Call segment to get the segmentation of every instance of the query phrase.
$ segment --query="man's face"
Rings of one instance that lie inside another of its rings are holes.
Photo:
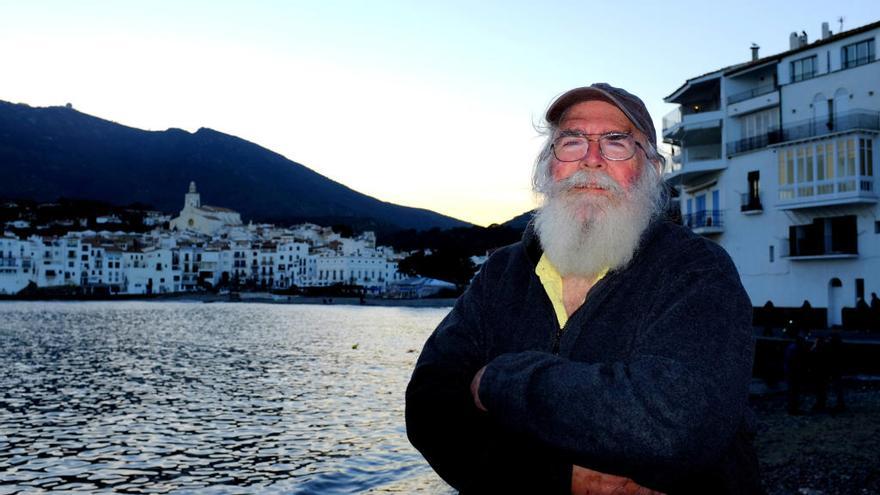
[[[534,181],[543,187],[544,201],[535,218],[535,226],[545,253],[563,276],[573,275],[591,277],[606,269],[615,269],[628,263],[636,250],[642,233],[657,212],[662,192],[657,169],[648,161],[642,148],[637,147],[634,156],[626,160],[607,160],[601,155],[597,141],[590,141],[587,156],[576,162],[560,162],[552,154],[547,168],[536,168],[537,172],[547,174]],[[597,100],[579,103],[570,108],[560,123],[558,130],[591,135],[591,139],[610,133],[630,133],[645,147],[645,138],[618,108],[606,102]],[[543,183],[547,178],[551,184]]]
[[[590,141],[587,155],[582,160],[574,162],[561,162],[553,158],[551,164],[551,175],[555,183],[565,179],[580,171],[586,171],[590,174],[605,174],[624,190],[628,192],[640,177],[644,154],[639,148],[631,159],[620,161],[607,160],[601,155],[598,141]],[[566,113],[559,126],[559,132],[571,131],[594,135],[616,132],[630,133],[641,142],[641,135],[626,116],[616,106],[600,100],[590,100],[573,105]],[[592,197],[609,197],[615,194],[611,190],[588,186],[574,188],[571,192]]]

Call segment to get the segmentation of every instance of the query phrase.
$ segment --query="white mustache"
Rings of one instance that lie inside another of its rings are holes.
[[[554,195],[572,190],[572,189],[589,187],[607,190],[616,194],[620,194],[624,192],[623,188],[606,174],[601,172],[591,172],[584,170],[580,170],[567,178],[557,182],[552,185],[552,194]]]

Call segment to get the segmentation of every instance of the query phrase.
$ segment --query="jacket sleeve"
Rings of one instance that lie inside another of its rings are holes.
[[[717,463],[732,441],[743,416],[751,373],[753,342],[751,330],[751,305],[731,263],[729,268],[686,272],[667,286],[654,288],[671,296],[658,298],[657,308],[645,308],[649,323],[638,333],[632,354],[625,360],[602,363],[584,363],[543,352],[532,351],[503,354],[490,361],[482,378],[479,395],[491,415],[507,428],[562,453],[574,463],[604,472],[630,477],[641,484],[666,491]]]
[[[475,407],[470,391],[470,383],[474,375],[487,362],[481,343],[480,309],[481,273],[427,341],[418,360],[406,392],[406,416],[407,434],[411,442],[444,480],[463,493],[570,493],[571,464],[562,462],[554,453],[525,435],[512,431]]]

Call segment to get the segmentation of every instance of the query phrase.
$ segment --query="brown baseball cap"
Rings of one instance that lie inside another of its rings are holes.
[[[623,89],[614,87],[606,83],[595,83],[589,86],[581,87],[570,90],[558,97],[549,107],[545,117],[547,122],[554,125],[558,125],[561,118],[566,110],[578,103],[591,100],[602,100],[614,105],[622,111],[638,130],[644,134],[656,149],[656,132],[650,114],[641,99]]]

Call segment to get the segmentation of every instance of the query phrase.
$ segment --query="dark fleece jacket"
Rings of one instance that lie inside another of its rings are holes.
[[[751,443],[753,420],[746,403],[753,356],[751,305],[729,256],[720,247],[677,225],[658,220],[649,226],[632,261],[624,268],[610,272],[590,290],[585,301],[560,331],[551,302],[534,271],[542,252],[534,231],[528,227],[522,241],[495,252],[424,346],[406,392],[407,435],[441,477],[463,493],[570,493],[572,464],[630,478],[642,485],[668,493],[760,493],[757,462]],[[478,393],[489,413],[477,411],[468,388],[476,371],[487,365]]]

